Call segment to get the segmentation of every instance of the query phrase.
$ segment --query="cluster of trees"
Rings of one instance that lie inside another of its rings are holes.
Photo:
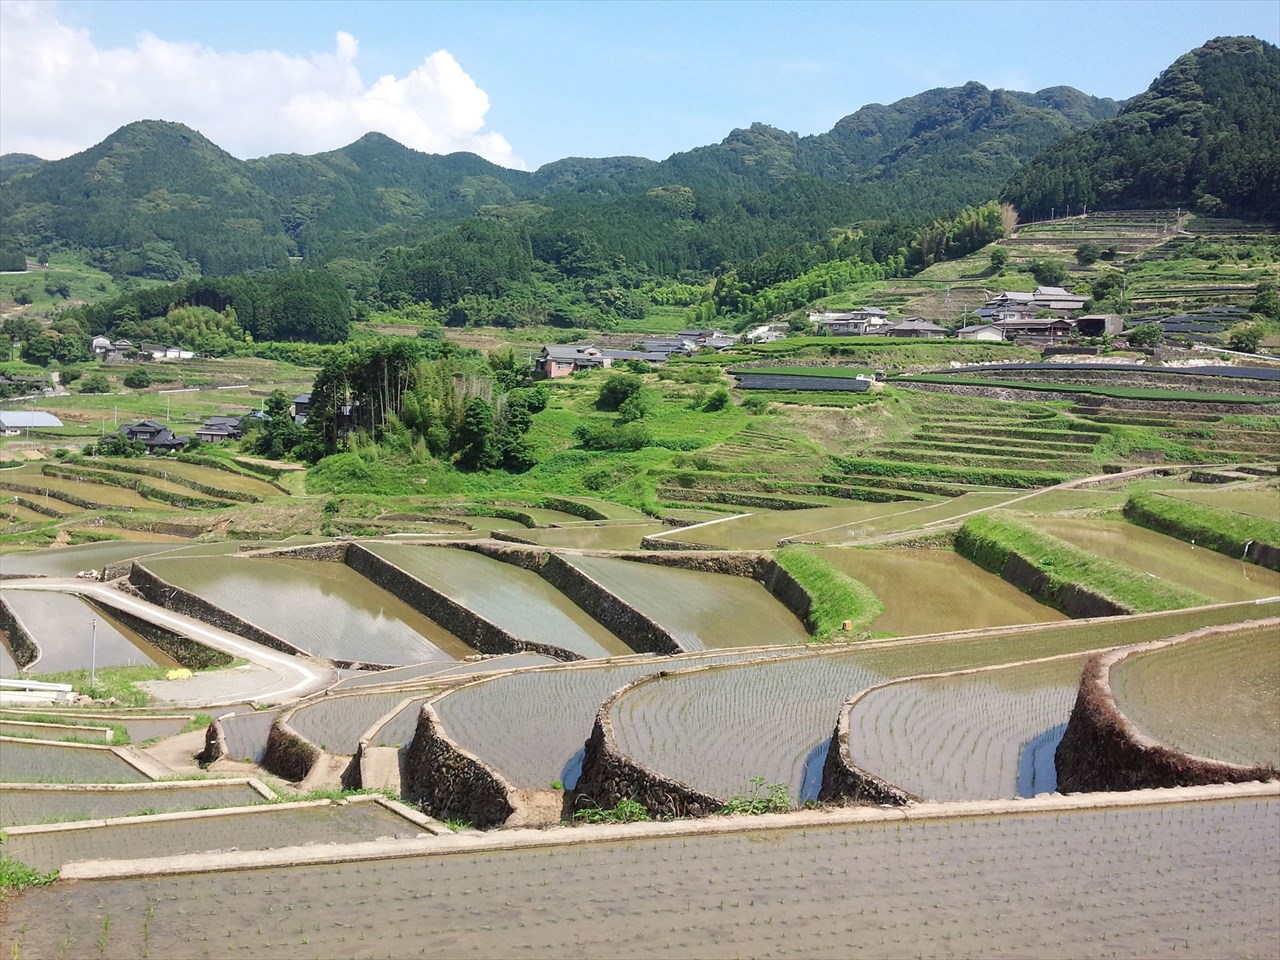
[[[1008,205],[990,201],[979,206],[966,207],[954,217],[936,220],[923,229],[907,249],[905,258],[906,268],[913,273],[926,268],[936,262],[959,258],[980,249],[988,244],[1005,236],[1017,222],[1017,213]]]

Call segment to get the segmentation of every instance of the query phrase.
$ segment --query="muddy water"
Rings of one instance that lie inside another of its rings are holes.
[[[1247,600],[1280,595],[1280,573],[1238,560],[1123,521],[1113,520],[1058,518],[1035,518],[1030,521],[1038,528],[1092,553],[1178,584],[1224,602]]]
[[[873,691],[856,704],[850,714],[849,749],[855,764],[924,799],[943,801],[1002,799],[1056,790],[1053,755],[1075,702],[1084,659],[1073,658],[962,676],[904,682]]]
[[[128,627],[110,618],[74,596],[40,591],[7,590],[3,592],[4,599],[40,649],[41,657],[28,669],[37,674],[90,668],[96,658],[97,667],[140,665],[178,666],[177,662],[152,645]]]
[[[10,833],[6,841],[7,854],[43,872],[60,868],[66,862],[90,859],[131,859],[144,849],[147,856],[164,856],[224,849],[257,850],[316,842],[349,842],[402,834],[415,837],[421,831],[416,825],[379,804],[367,801],[352,804],[298,809],[267,807],[251,812],[195,819],[152,822],[124,822],[101,826],[26,834]]]
[[[1195,503],[1258,517],[1280,523],[1280,487],[1272,486],[1259,488],[1206,490],[1184,489],[1173,491],[1167,491],[1168,495]]]
[[[671,532],[669,539],[733,549],[772,549],[780,539],[896,514],[922,505],[916,500],[884,503],[856,502],[849,505],[785,511],[752,510],[748,515],[724,520],[696,528]]]
[[[146,565],[160,577],[316,655],[333,659],[398,665],[433,660],[457,659],[475,652],[442,627],[342,564],[317,561],[219,556],[154,560]]]
[[[825,548],[820,555],[843,572],[865,584],[881,599],[886,611],[868,626],[871,631],[908,635],[1068,619],[1063,613],[1041,604],[998,577],[982,569],[949,550],[917,549],[851,549]]]
[[[75,576],[77,572],[92,569],[101,570],[104,566],[141,556],[163,552],[171,548],[169,544],[122,541],[113,541],[69,547],[19,553],[6,551],[0,561],[0,568],[7,574],[26,574],[59,577]]]
[[[639,549],[642,539],[648,535],[672,530],[662,523],[646,523],[614,523],[598,525],[529,529],[517,534],[520,538],[544,545],[593,550],[628,550]]]
[[[384,543],[366,544],[369,550],[515,636],[531,642],[559,647],[589,658],[631,654],[633,650],[536,574],[470,551]]]
[[[540,527],[549,526],[553,524],[580,523],[583,518],[566,512],[547,508],[521,506],[517,505],[509,508],[528,516]]]
[[[928,523],[950,519],[981,508],[994,506],[1019,496],[1015,491],[974,491],[942,502],[909,504],[907,509],[841,526],[804,535],[806,541],[837,545],[854,542],[887,533],[920,528]]]
[[[798,958],[942,956],[1050,958],[1280,956],[1275,904],[1280,900],[1280,801],[1269,799],[1190,804],[1173,807],[885,823],[668,838],[133,880],[81,881],[30,889],[10,905],[8,924],[21,940],[19,958],[66,956],[178,958],[233,955],[254,958],[425,956],[436,957]]]
[[[746,578],[672,568],[614,558],[587,556],[564,556],[565,560],[672,633],[686,651],[767,644],[803,643],[809,638],[803,624],[760,584]]]
[[[211,781],[192,785],[113,790],[67,788],[59,790],[11,788],[0,788],[0,827],[18,824],[32,824],[128,816],[144,810],[163,813],[223,806],[246,806],[265,802],[261,794],[246,784],[228,784]]]

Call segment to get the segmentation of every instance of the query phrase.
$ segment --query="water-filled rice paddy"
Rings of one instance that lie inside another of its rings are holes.
[[[3,599],[40,649],[40,658],[28,668],[34,673],[50,673],[89,668],[94,660],[96,646],[96,663],[98,667],[154,664],[170,667],[178,666],[176,661],[153,646],[128,627],[110,618],[75,596],[45,591],[5,590]]]
[[[1120,520],[1084,519],[1060,517],[1040,517],[1031,521],[1036,527],[1092,553],[1191,589],[1225,602],[1262,598],[1280,595],[1280,573],[1254,564],[1230,558],[1205,548]]]
[[[669,539],[730,549],[773,549],[782,538],[794,537],[904,512],[922,505],[917,501],[892,502],[853,502],[848,505],[777,511],[757,510],[740,517],[733,517],[695,528],[669,531]]]
[[[298,808],[271,805],[252,811],[190,819],[133,822],[125,821],[102,825],[26,833],[10,831],[5,844],[6,854],[40,871],[54,870],[71,861],[95,859],[134,859],[143,851],[148,858],[225,849],[258,850],[315,843],[367,840],[399,834],[417,835],[421,828],[378,803],[366,802]]]
[[[1243,630],[1186,641],[1171,647],[1130,655],[1111,668],[1111,686],[1119,708],[1144,734],[1184,752],[1234,763],[1280,765],[1280,635],[1274,627]]]
[[[209,557],[151,560],[145,566],[164,580],[189,591],[312,654],[333,659],[395,665],[460,658],[474,652],[444,628],[341,563],[287,559],[213,556]]]
[[[1274,521],[1280,521],[1280,487],[1261,487],[1213,489],[1183,489],[1160,491],[1166,495],[1192,502]]]
[[[129,541],[109,541],[70,547],[21,552],[6,552],[0,565],[8,575],[24,574],[55,577],[71,577],[83,570],[101,570],[106,566],[146,555],[160,553],[173,548],[170,544]]]
[[[622,752],[658,771],[713,795],[727,797],[745,791],[752,777],[764,776],[768,782],[785,784],[800,801],[816,797],[826,747],[842,703],[862,690],[884,680],[1071,654],[1175,635],[1205,626],[1247,620],[1261,615],[1256,604],[1163,614],[1111,623],[1066,622],[984,636],[838,650],[761,665],[745,663],[699,671],[674,673],[638,686],[615,703],[615,729]]]
[[[265,753],[270,729],[275,719],[280,714],[279,709],[268,711],[248,711],[220,718],[229,758],[233,760],[259,763]]]
[[[631,654],[630,648],[537,574],[470,551],[399,544],[369,543],[364,547],[488,621],[529,642],[559,647],[589,658]]]
[[[804,643],[809,638],[803,624],[760,584],[747,578],[675,568],[614,558],[583,555],[566,555],[563,559],[671,633],[686,651],[754,645]]]
[[[0,765],[0,783],[125,783],[148,782],[150,778],[107,748],[77,745],[57,745],[29,742],[18,739],[6,739],[0,745],[3,761]]]
[[[1054,755],[1077,694],[1084,659],[1075,657],[956,676],[911,680],[873,690],[852,707],[849,717],[849,752],[855,764],[926,800],[976,800],[1031,796],[1056,789]]]
[[[558,669],[514,674],[463,687],[437,699],[433,706],[450,738],[496,769],[517,787],[547,788],[557,779],[572,788],[580,773],[581,753],[602,700],[633,679],[662,670],[713,662],[726,662],[761,656],[760,652],[702,654],[592,666],[568,666]]]
[[[991,956],[1104,958],[1164,955],[1270,957],[1280,953],[1274,906],[1280,898],[1280,801],[1261,799],[1041,815],[929,820],[623,841],[500,852],[62,884],[30,889],[9,906],[9,928],[22,931],[23,956],[54,956],[69,941],[81,955],[148,956],[156,960],[202,956],[208,951],[287,960],[300,956],[606,956],[618,958],[780,956],[796,957]]]
[[[620,550],[639,549],[644,536],[672,530],[664,524],[652,522],[610,523],[598,525],[585,525],[529,529],[517,534],[521,539],[547,546],[594,550]]]
[[[869,587],[883,603],[886,610],[866,628],[878,632],[908,635],[1068,619],[1064,614],[1031,598],[999,577],[984,570],[948,549],[856,549],[826,548],[820,555],[833,566]]]
[[[265,802],[263,796],[248,783],[211,780],[119,789],[96,789],[91,786],[64,786],[54,791],[42,785],[0,788],[0,827],[27,824],[122,817],[146,812],[163,813],[218,807],[244,806]]]
[[[979,509],[996,506],[1021,495],[1017,492],[1001,491],[971,491],[946,501],[922,504],[915,502],[907,504],[907,508],[846,525],[806,533],[798,538],[804,541],[836,545],[855,542],[882,535],[919,528],[928,523],[945,521]]]
[[[356,694],[323,698],[297,709],[288,722],[296,731],[316,745],[331,753],[351,755],[355,753],[361,735],[376,721],[412,693],[398,692]]]

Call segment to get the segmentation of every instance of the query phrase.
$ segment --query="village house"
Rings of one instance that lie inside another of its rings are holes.
[[[1005,339],[1014,339],[1015,337],[1041,339],[1062,339],[1070,337],[1075,330],[1075,321],[1059,318],[1001,319],[990,325],[1001,330]]]
[[[127,441],[141,441],[149,453],[177,451],[186,445],[186,438],[175,435],[172,430],[156,421],[147,419],[135,424],[122,426],[119,431]]]
[[[552,379],[569,376],[578,371],[600,367],[606,368],[612,366],[612,358],[605,355],[601,349],[593,345],[545,345],[535,362],[535,376],[548,379]]]
[[[292,402],[290,412],[295,422],[301,425],[305,423],[311,406],[311,393],[302,393],[295,397]]]
[[[845,311],[819,311],[810,313],[810,320],[818,331],[824,331],[834,336],[855,336],[872,335],[880,333],[893,324],[883,309],[868,307]]]
[[[946,336],[946,330],[941,326],[917,317],[911,317],[899,321],[877,332],[890,337],[919,338],[941,338]]]
[[[957,338],[964,340],[979,341],[1004,341],[1003,331],[997,326],[990,324],[980,324],[962,328],[957,333]]]

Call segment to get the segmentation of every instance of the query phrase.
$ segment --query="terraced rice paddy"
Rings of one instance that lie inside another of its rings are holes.
[[[1262,598],[1280,595],[1280,574],[1255,564],[1234,560],[1210,550],[1120,520],[1082,519],[1059,517],[1042,517],[1031,520],[1036,527],[1092,553],[1180,585],[1225,602]]]
[[[39,648],[41,656],[27,668],[34,673],[50,673],[89,668],[95,659],[99,667],[150,664],[172,667],[179,666],[176,662],[125,625],[115,621],[78,598],[70,595],[44,591],[4,590],[1,596]]]
[[[852,706],[849,716],[849,752],[856,765],[922,798],[937,801],[999,799],[1054,791],[1056,784],[1054,755],[1075,701],[1084,660],[1074,657],[957,676],[910,680],[873,690]]]
[[[171,511],[177,508],[165,503],[145,498],[135,490],[125,487],[43,475],[35,464],[6,471],[2,479],[38,489],[52,495],[63,493],[97,504],[116,509],[163,511]]]
[[[185,781],[129,787],[27,785],[0,788],[0,828],[16,825],[109,818],[137,815],[143,812],[164,813],[219,807],[244,806],[265,802],[263,795],[246,781]]]
[[[172,549],[172,545],[124,541],[109,541],[64,548],[22,552],[5,551],[2,564],[5,573],[13,575],[26,574],[35,576],[72,577],[84,570],[101,570],[107,566],[143,556],[160,553]]]
[[[110,748],[82,745],[56,745],[24,741],[20,739],[5,739],[0,744],[3,761],[0,765],[0,783],[61,783],[74,784],[97,783],[129,783],[148,782],[150,778],[118,756]]]
[[[614,691],[637,678],[662,670],[713,662],[731,662],[747,657],[759,657],[760,653],[693,654],[674,658],[648,658],[606,665],[574,666],[514,674],[465,686],[436,699],[432,705],[451,739],[493,767],[517,787],[547,788],[557,779],[570,788],[578,781],[582,750],[601,702]],[[772,656],[791,655],[776,650]]]
[[[588,658],[631,654],[629,647],[536,574],[471,551],[383,543],[365,544],[368,550],[509,633],[528,642],[562,648]]]
[[[151,560],[145,566],[167,582],[183,588],[316,656],[342,660],[395,665],[460,658],[475,652],[445,629],[342,564],[304,560],[215,556],[211,557]]]
[[[883,503],[859,502],[848,505],[796,510],[758,511],[692,529],[672,531],[667,538],[685,542],[731,549],[772,549],[784,537],[800,537],[809,532],[830,529],[902,512],[921,506],[916,500]]]
[[[1258,487],[1214,489],[1181,489],[1174,491],[1160,491],[1167,495],[1192,502],[1274,521],[1280,521],[1280,487]]]
[[[662,523],[626,522],[595,525],[586,525],[530,529],[517,534],[521,539],[547,546],[594,550],[624,550],[639,549],[644,536],[672,530]]]
[[[1264,615],[1267,609],[1251,603],[1156,615],[1113,623],[1067,622],[968,638],[952,638],[838,650],[764,664],[744,663],[676,673],[638,685],[615,703],[615,729],[620,749],[627,755],[665,775],[715,796],[728,797],[746,791],[752,776],[783,784],[800,800],[816,798],[826,748],[841,705],[863,689],[886,680],[1072,654],[1175,635],[1204,626],[1241,621]]]
[[[19,958],[55,956],[61,943],[71,943],[83,955],[134,956],[143,951],[156,960],[235,951],[260,958],[418,954],[429,957],[562,956],[797,957],[991,956],[1108,958],[1164,955],[1268,957],[1280,952],[1274,905],[1280,897],[1280,801],[1269,799],[1198,803],[1169,807],[871,824],[629,841],[501,852],[66,884],[30,890],[10,907],[10,929],[21,931]]]
[[[1179,751],[1245,765],[1268,764],[1280,767],[1280,637],[1274,627],[1232,632],[1188,641],[1166,648],[1134,654],[1120,661],[1111,670],[1111,686],[1118,706],[1141,732]]]
[[[263,498],[279,496],[281,491],[265,480],[244,474],[167,459],[160,462],[146,462],[147,469],[155,469],[174,477],[179,477],[218,489],[249,494]],[[94,469],[110,469],[120,462],[107,459],[93,461]],[[144,482],[155,483],[156,478],[139,476]],[[186,487],[189,492],[198,492]]]
[[[1039,603],[1008,583],[947,549],[851,549],[827,548],[820,555],[838,569],[869,587],[883,603],[886,611],[866,628],[876,632],[909,635],[1029,623],[1066,620],[1065,614]]]
[[[972,511],[1000,505],[1019,495],[1006,491],[969,491],[946,501],[923,504],[916,503],[908,504],[906,509],[847,525],[814,531],[798,536],[799,541],[836,545],[856,542],[883,535],[922,528],[929,524],[941,524]]]
[[[195,819],[119,820],[105,825],[85,826],[69,825],[37,831],[10,830],[5,843],[6,854],[41,871],[54,870],[71,861],[94,859],[134,859],[143,850],[148,858],[226,849],[257,850],[324,842],[349,842],[403,834],[418,835],[419,826],[374,801],[301,807],[271,805],[243,813],[209,814]]]
[[[219,718],[222,726],[229,759],[259,763],[265,754],[270,728],[280,711],[275,710],[267,711],[249,711]]]
[[[442,680],[483,672],[519,669],[535,666],[549,665],[562,662],[539,653],[523,652],[483,658],[460,664],[448,664],[436,662],[417,664],[391,670],[371,672],[362,671],[359,675],[346,678],[334,686],[335,692],[364,687],[411,683],[416,680]]]
[[[314,744],[331,753],[350,755],[355,753],[360,737],[376,721],[412,694],[398,691],[386,693],[371,693],[326,697],[298,708],[288,720],[289,725]]]
[[[801,622],[760,584],[746,578],[674,568],[614,558],[584,555],[566,555],[563,559],[670,632],[686,651],[743,646],[807,642],[808,636]]]

